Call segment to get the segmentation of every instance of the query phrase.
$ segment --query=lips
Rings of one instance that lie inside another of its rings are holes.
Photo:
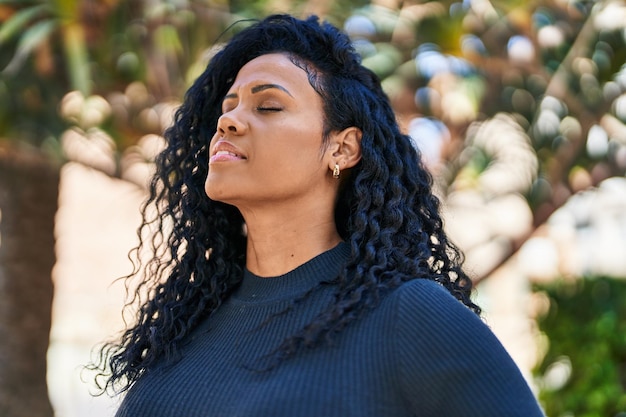
[[[231,161],[245,159],[235,153],[227,151],[218,151],[210,158],[210,162],[218,162]]]
[[[224,140],[219,140],[215,145],[212,152],[209,163],[222,162],[244,160],[246,159],[238,149],[232,144]]]

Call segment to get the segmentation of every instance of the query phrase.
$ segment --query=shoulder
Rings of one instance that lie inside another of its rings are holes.
[[[494,348],[500,349],[500,343],[481,317],[476,314],[460,301],[455,298],[444,286],[432,280],[424,279],[414,279],[397,288],[390,296],[393,311],[396,341],[400,346],[404,346],[415,353],[417,347],[424,353],[438,352],[446,346],[455,345],[460,345],[480,339],[483,350],[479,354],[483,354]]]
[[[443,285],[435,281],[427,279],[415,279],[405,283],[393,292],[391,297],[398,315],[412,317],[429,317],[429,322],[439,325],[443,322],[468,321],[475,325],[483,324],[482,320],[471,310],[461,302],[454,297]]]
[[[407,400],[417,409],[427,410],[426,415],[467,416],[542,416],[535,399],[517,367],[497,338],[481,318],[454,297],[445,287],[431,280],[415,279],[404,284],[391,294],[388,300],[394,311],[394,332],[393,340],[397,370]]]
[[[403,300],[414,301],[420,300],[424,302],[441,301],[448,298],[455,299],[444,286],[434,280],[422,278],[417,278],[406,282],[397,289],[397,295]]]

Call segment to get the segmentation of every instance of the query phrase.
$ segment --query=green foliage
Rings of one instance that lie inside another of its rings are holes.
[[[289,12],[301,17],[314,12],[350,33],[365,65],[374,70],[382,79],[404,129],[417,116],[442,122],[450,130],[450,144],[443,145],[439,163],[445,165],[442,186],[452,188],[456,177],[466,173],[462,165],[466,162],[479,174],[483,161],[461,161],[466,131],[472,123],[484,121],[503,111],[512,115],[531,138],[540,163],[536,183],[526,193],[530,208],[542,216],[553,211],[564,199],[552,199],[557,190],[562,197],[580,190],[570,179],[588,176],[589,185],[626,171],[625,112],[617,101],[626,94],[626,24],[611,19],[621,2],[610,0],[597,1],[505,0],[486,2],[442,0],[438,1],[393,2],[310,0],[262,0],[250,2],[240,0],[182,1],[178,0],[89,2],[84,0],[0,0],[0,102],[8,104],[0,109],[0,138],[14,137],[40,145],[52,137],[57,141],[69,124],[60,117],[58,104],[66,94],[79,89],[84,96],[100,95],[110,102],[113,112],[105,125],[100,125],[114,141],[118,154],[133,146],[144,134],[161,133],[161,126],[136,120],[154,112],[158,104],[179,100],[213,54],[214,42],[226,41],[242,24],[225,31],[235,20],[261,18],[271,13]],[[587,139],[591,131],[598,146],[588,151]],[[127,95],[138,86],[147,93],[144,97]],[[522,49],[510,46],[517,40]]]
[[[80,9],[78,0],[24,0],[24,1],[2,1],[4,21],[0,25],[0,104],[0,140],[11,139],[52,150],[55,157],[60,156],[58,138],[66,127],[57,112],[57,106],[64,94],[71,90],[79,90],[86,94],[90,91],[90,75],[83,28],[79,20]]]
[[[37,4],[33,6],[19,10],[8,19],[5,21],[0,29],[0,45],[15,36],[19,36],[20,32],[24,30],[24,27],[34,19],[38,18],[47,14],[50,12],[49,6],[45,4]]]
[[[602,417],[623,416],[626,408],[626,281],[606,278],[587,278],[572,282],[560,281],[535,288],[548,295],[550,302],[549,310],[539,320],[540,328],[547,338],[549,346],[544,358],[535,370],[541,389],[539,397],[549,417]]]
[[[59,105],[67,94],[78,90],[86,98],[93,96],[107,97],[116,113],[97,127],[106,131],[121,152],[135,144],[144,134],[162,132],[162,125],[137,120],[143,111],[143,120],[158,104],[180,98],[197,72],[194,68],[204,66],[211,44],[230,22],[230,14],[223,8],[198,2],[161,1],[156,5],[146,2],[126,2],[115,0],[96,4],[81,0],[42,0],[4,1],[0,1],[0,104],[0,140],[15,140],[45,147],[61,148],[61,138],[68,128],[84,129],[62,115],[63,110]]]
[[[80,21],[80,0],[58,0],[49,2],[44,0],[29,0],[25,1],[7,1],[14,6],[14,11],[3,23],[0,33],[0,46],[7,50],[10,41],[17,39],[15,49],[12,53],[11,61],[2,69],[2,76],[15,77],[24,67],[29,57],[37,50],[45,47],[52,37],[58,35],[61,45],[67,59],[67,75],[72,87],[81,91],[86,94],[89,92],[89,75],[86,69],[88,65],[83,28]]]
[[[275,13],[289,13],[298,16],[304,16],[313,13],[321,16],[335,24],[339,25],[357,8],[365,6],[369,4],[370,0],[345,0],[341,1],[325,0],[291,0],[287,1],[277,0],[257,0],[253,1],[245,0],[230,0],[228,2],[231,12],[239,18],[256,19]]]

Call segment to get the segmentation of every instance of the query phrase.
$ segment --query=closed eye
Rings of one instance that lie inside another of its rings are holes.
[[[267,107],[259,106],[258,108],[257,106],[257,111],[264,112],[278,112],[283,110],[282,108],[278,107]]]

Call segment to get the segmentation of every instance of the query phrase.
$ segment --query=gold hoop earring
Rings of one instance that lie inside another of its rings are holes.
[[[335,164],[333,171],[333,178],[338,179],[340,176],[340,168],[338,164]]]

